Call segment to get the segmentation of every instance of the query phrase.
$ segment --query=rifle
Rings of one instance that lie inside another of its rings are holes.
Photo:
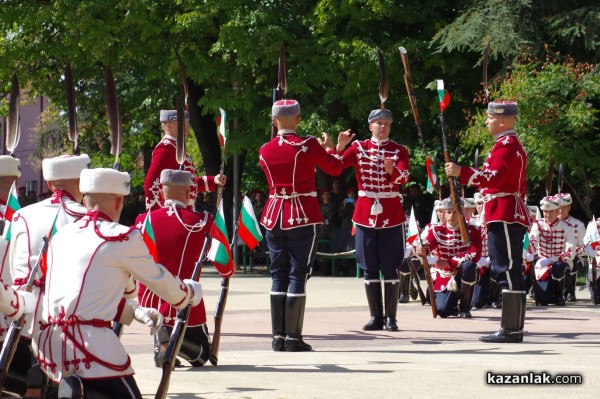
[[[420,280],[415,266],[411,259],[410,260],[410,256],[407,260],[411,273],[416,282],[419,296],[422,305],[425,305],[426,301],[426,298],[424,293],[420,285]]]
[[[483,68],[483,83],[482,83],[484,90],[486,103],[489,102],[488,74],[488,69],[491,47],[491,41],[487,36],[484,40],[485,46],[483,53],[482,70]]]
[[[593,297],[593,301],[594,305],[598,305],[597,290],[597,280],[596,282],[597,276],[597,263],[596,258],[597,257],[593,256],[591,261],[592,273],[592,279],[591,286]]]
[[[8,370],[14,356],[22,329],[26,322],[26,317],[24,313],[18,320],[14,320],[12,321],[0,352],[0,392],[4,384],[8,371]],[[25,290],[31,293],[39,267],[43,256],[47,250],[49,241],[47,237],[44,235],[42,244],[40,248],[39,255],[35,264],[30,273]]]
[[[165,358],[162,367],[162,376],[157,391],[155,395],[155,399],[165,399],[167,395],[170,381],[170,377],[175,365],[177,356],[184,338],[185,333],[189,316],[193,305],[189,304],[184,308],[180,309],[177,314],[176,320],[171,334],[165,354]],[[198,260],[194,268],[191,279],[197,281],[201,273],[202,265],[210,239],[210,235],[206,233],[204,243]]]
[[[467,225],[459,202],[457,190],[458,183],[455,177],[448,176],[451,199],[454,207],[454,211],[457,212],[461,237],[463,243],[470,243],[471,241]],[[450,156],[447,141],[447,137],[445,129],[445,123],[443,110],[440,102],[440,108],[441,110],[439,116],[442,138],[444,154],[444,159],[446,163],[451,163],[453,162]],[[443,80],[438,80],[438,92],[444,92]]]
[[[74,143],[74,147],[73,151],[74,155],[80,155],[80,151],[78,139],[78,128],[77,124],[76,111],[75,94],[72,70],[69,63],[65,68],[64,75],[66,90],[67,103],[68,111],[68,138]]]
[[[278,80],[277,87],[273,91],[273,104],[277,101],[282,100],[287,92],[287,81],[286,79],[287,67],[285,55],[285,43],[281,42],[279,53],[278,76]],[[271,134],[271,140],[277,135],[277,127],[274,121],[272,121]]]
[[[404,78],[409,100],[420,140],[424,151],[426,153],[424,141],[421,128],[421,122],[417,107],[416,96],[414,93],[411,80],[407,50],[403,47],[399,47],[399,52],[404,66],[405,72]],[[437,309],[434,294],[434,287],[429,264],[425,255],[422,259],[422,263],[429,291],[430,303],[431,305],[433,318],[437,318]],[[425,248],[427,253],[427,248],[423,243],[421,236],[418,234],[420,245]]]
[[[211,352],[209,358],[210,363],[216,366],[218,362],[218,357],[220,342],[222,321],[227,301],[230,277],[222,278],[221,286],[214,316],[214,328],[213,337],[211,345]],[[234,244],[239,225],[236,222],[235,227],[232,235],[233,239],[230,245],[230,251]]]
[[[115,162],[113,165],[113,169],[118,171],[120,170],[119,157],[122,152],[123,145],[122,140],[122,126],[118,106],[118,101],[114,77],[111,69],[109,65],[104,65],[105,93],[105,100],[106,110],[110,133],[109,139],[111,144],[110,154],[115,156]],[[113,331],[119,338],[122,334],[123,324],[115,321],[113,324]]]

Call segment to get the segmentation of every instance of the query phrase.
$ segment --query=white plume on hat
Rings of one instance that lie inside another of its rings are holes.
[[[0,176],[11,176],[20,177],[21,175],[20,160],[12,156],[8,155],[2,155],[0,158]]]
[[[98,168],[94,169],[84,169],[81,173],[80,181],[79,185],[80,191],[84,194],[102,193],[120,195],[125,196],[130,194],[130,175],[125,172],[120,172],[116,170],[107,168]]]
[[[88,168],[91,160],[87,154],[82,154],[80,155],[63,155],[51,158],[47,158],[42,161],[42,166],[43,176],[46,181],[52,181],[72,179],[78,179],[82,171],[83,170]]]

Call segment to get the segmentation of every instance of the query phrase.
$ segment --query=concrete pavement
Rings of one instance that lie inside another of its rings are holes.
[[[593,398],[597,396],[600,384],[596,376],[600,362],[600,322],[598,311],[579,290],[579,302],[562,307],[534,307],[532,302],[528,303],[525,343],[520,344],[486,344],[478,341],[478,336],[495,331],[499,327],[500,311],[492,309],[474,310],[472,319],[433,319],[429,308],[416,301],[399,305],[398,318],[399,332],[365,332],[360,328],[369,319],[362,280],[350,277],[314,277],[309,280],[304,332],[304,338],[316,351],[305,353],[272,352],[269,304],[270,276],[265,273],[239,273],[232,278],[223,324],[218,366],[206,365],[201,368],[178,368],[172,373],[169,398],[373,398],[386,397],[419,398],[439,397],[452,398],[479,397],[492,398],[525,397],[529,399],[555,397]],[[147,329],[138,324],[125,329],[122,339],[132,358],[136,379],[144,398],[153,398],[162,372],[154,366],[152,355],[152,339]],[[487,383],[487,373],[540,373],[581,375],[583,383],[567,385],[491,385]],[[211,333],[213,312],[219,290],[220,278],[207,266],[202,280]]]

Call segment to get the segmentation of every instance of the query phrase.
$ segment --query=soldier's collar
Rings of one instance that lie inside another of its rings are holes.
[[[167,134],[166,135],[165,133],[164,138],[170,139],[168,140],[176,141],[177,139],[177,138]]]
[[[179,206],[185,208],[187,208],[187,204],[186,204],[183,202],[177,200],[169,199],[164,201],[164,207],[172,207]]]
[[[292,134],[296,134],[296,131],[291,129],[280,129],[282,130],[278,130],[277,135]]]
[[[496,141],[501,138],[507,135],[512,134],[516,134],[516,132],[514,129],[510,129],[505,131],[500,132],[493,136]]]
[[[385,143],[389,142],[389,138],[383,139],[384,140],[379,140],[373,137],[370,138],[370,140],[375,144],[380,145],[387,144]]]

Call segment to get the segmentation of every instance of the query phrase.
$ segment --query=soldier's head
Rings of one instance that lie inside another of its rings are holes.
[[[21,175],[20,160],[8,155],[2,155],[0,158],[0,199],[5,200],[8,196],[11,188],[14,183]]]
[[[102,212],[109,216],[114,221],[118,221],[124,204],[124,197],[130,194],[130,177],[128,173],[106,168],[97,168],[93,169],[85,169],[81,171],[80,182],[79,181],[80,191],[85,195],[84,204],[88,210],[97,210]]]
[[[467,219],[471,218],[474,215],[476,207],[474,198],[464,198],[462,212],[463,210],[463,216]]]
[[[444,211],[444,219],[440,219],[441,222],[444,221],[452,227],[456,227],[459,222],[459,216],[455,209],[451,199],[447,198],[442,200],[438,207]],[[460,204],[462,207],[462,202]]]
[[[484,204],[484,200],[483,196],[480,192],[476,192],[474,195],[474,200],[476,209],[478,214],[480,214],[482,213]]]
[[[434,205],[434,210],[436,213],[438,221],[438,223],[442,224],[446,224],[445,211],[442,207],[443,203],[443,200],[435,200]]]
[[[559,212],[558,216],[561,220],[565,220],[569,218],[570,211],[572,206],[572,197],[570,194],[566,193],[561,193],[556,196],[559,198]]]
[[[372,138],[379,141],[388,139],[391,129],[391,125],[393,121],[393,117],[391,111],[387,109],[376,109],[371,111],[368,118],[369,128],[372,134]]]
[[[558,218],[559,200],[558,196],[545,196],[540,202],[540,208],[543,212],[544,219],[548,224],[552,224],[556,222]]]
[[[178,119],[177,110],[160,110],[160,116],[161,128],[165,134],[172,137],[177,138],[178,134]],[[189,133],[189,113],[185,110],[184,132],[186,138]]]
[[[516,123],[519,110],[517,102],[507,101],[501,101],[497,102],[491,102],[488,104],[486,125],[490,134],[495,135],[501,132],[514,128]]]
[[[165,169],[161,172],[160,181],[162,188],[163,196],[165,200],[172,200],[179,201],[187,205],[191,195],[192,177],[192,172],[180,170]]]
[[[301,113],[300,104],[296,100],[290,99],[276,101],[272,106],[272,115],[273,121],[279,130],[285,129],[296,130],[300,120],[300,111]]]
[[[42,161],[42,170],[43,176],[47,183],[49,190],[53,192],[59,189],[63,189],[73,196],[77,202],[81,202],[83,195],[79,188],[79,181],[81,172],[89,167],[90,159],[86,153],[79,155],[64,155],[51,158],[47,158]]]

